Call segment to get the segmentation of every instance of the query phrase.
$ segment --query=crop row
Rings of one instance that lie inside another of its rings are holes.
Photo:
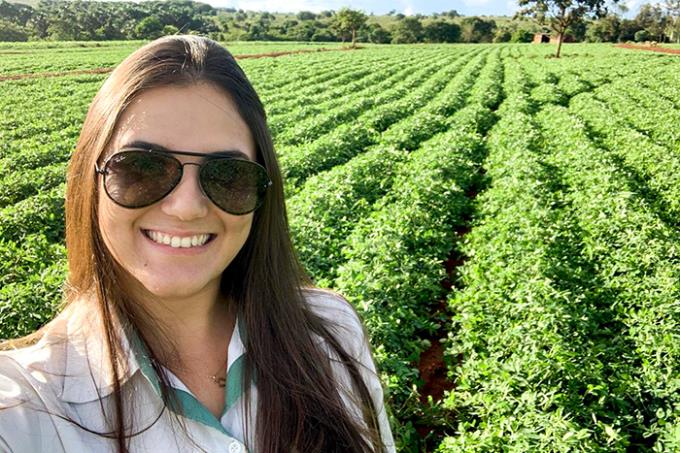
[[[606,424],[611,408],[598,398],[606,391],[610,369],[606,358],[614,358],[623,351],[622,346],[601,335],[606,332],[599,305],[605,303],[590,287],[587,263],[579,254],[579,230],[563,207],[564,201],[563,187],[553,168],[544,161],[540,147],[542,137],[530,113],[534,108],[526,95],[519,90],[506,99],[502,117],[490,132],[488,139],[489,156],[484,163],[488,187],[477,199],[477,218],[462,250],[469,258],[461,269],[460,289],[449,296],[449,306],[454,315],[449,336],[448,355],[451,359],[451,378],[456,386],[443,404],[451,412],[449,434],[438,450],[447,452],[528,451],[590,451],[599,444],[593,438],[593,429],[605,436],[614,428]],[[602,445],[614,445],[605,440]]]
[[[634,189],[634,183],[619,167],[611,155],[593,144],[583,123],[569,114],[565,108],[549,108],[540,118],[555,164],[564,168],[564,180],[574,189],[569,193],[574,215],[583,231],[581,239],[584,254],[588,256],[607,294],[613,317],[610,321],[623,325],[619,339],[631,345],[628,354],[622,355],[635,364],[635,374],[610,394],[601,392],[613,400],[629,392],[638,398],[639,426],[625,420],[633,441],[642,442],[641,438],[656,440],[655,448],[678,446],[678,418],[680,411],[680,308],[677,302],[680,296],[679,236],[676,229],[666,224]],[[611,436],[625,443],[627,433],[622,429],[621,436]]]
[[[407,118],[430,101],[436,94],[450,83],[454,84],[462,74],[472,74],[484,61],[478,56],[466,62],[457,61],[443,69],[425,82],[418,78],[425,74],[416,71],[416,77],[410,77],[397,87],[377,95],[372,101],[375,107],[354,120],[338,126],[330,133],[311,143],[281,150],[281,164],[289,189],[289,193],[294,193],[297,186],[310,175],[345,162],[371,145],[377,143],[378,135],[400,120]]]
[[[441,263],[452,247],[452,230],[462,223],[468,207],[466,191],[476,180],[478,162],[483,152],[483,137],[476,131],[479,107],[472,106],[455,114],[450,130],[432,139],[410,154],[396,172],[389,192],[377,201],[368,215],[360,218],[347,238],[341,252],[344,262],[338,269],[334,286],[356,306],[365,322],[374,346],[373,353],[378,367],[383,374],[390,406],[399,413],[400,422],[394,434],[402,445],[413,442],[413,427],[403,422],[417,413],[418,383],[419,373],[414,363],[428,346],[420,337],[437,329],[435,321],[430,315],[433,305],[444,291],[439,282],[444,278],[444,269]]]
[[[396,83],[403,82],[413,71],[409,64],[389,62],[370,66],[362,70],[362,76],[334,83],[334,87],[316,85],[315,90],[319,95],[309,98],[302,95],[298,100],[297,108],[272,115],[270,122],[270,128],[274,136],[275,141],[280,145],[292,145],[313,140],[343,121],[344,117],[351,117],[359,113],[366,103],[370,109],[372,99],[375,95],[389,89]],[[427,67],[437,67],[443,65],[446,61],[440,62],[431,57],[427,59],[418,59],[418,64]],[[313,116],[313,119],[306,119]]]

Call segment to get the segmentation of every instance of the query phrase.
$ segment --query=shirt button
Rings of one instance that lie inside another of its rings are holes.
[[[236,441],[233,441],[229,446],[229,452],[232,453],[241,453],[245,452],[245,449],[243,445]]]

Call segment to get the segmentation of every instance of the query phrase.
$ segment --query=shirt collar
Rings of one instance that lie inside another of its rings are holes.
[[[63,376],[63,382],[56,392],[61,400],[71,403],[87,403],[108,397],[114,390],[113,376],[102,322],[96,307],[75,304],[71,304],[55,318],[39,343],[60,348],[64,360],[56,368],[48,371]],[[134,330],[124,328],[116,321],[114,327],[120,340],[123,353],[119,360],[121,374],[119,378],[121,386],[138,372],[142,374],[160,396],[159,379],[151,365],[148,350]],[[242,320],[237,316],[236,323],[237,329],[230,340],[228,355],[227,403],[231,405],[240,395],[243,356],[245,352],[244,342],[246,333]]]

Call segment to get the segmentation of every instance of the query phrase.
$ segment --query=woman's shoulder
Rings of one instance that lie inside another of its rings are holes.
[[[51,377],[41,365],[49,361],[49,349],[43,344],[38,344],[17,349],[0,351],[0,447],[8,448],[19,448],[19,451],[41,451],[48,445],[42,442],[57,435],[53,430],[52,414],[62,412]]]
[[[65,333],[66,321],[59,315],[39,331],[36,341],[23,342],[15,341],[6,343],[7,349],[0,350],[0,408],[16,397],[28,398],[33,396],[42,397],[55,392],[56,381],[65,374],[66,338]],[[14,345],[19,342],[19,347]]]
[[[317,314],[333,324],[343,328],[349,329],[355,333],[363,335],[364,331],[363,323],[359,315],[353,305],[339,293],[328,289],[324,289],[312,287],[302,289],[308,306]]]
[[[303,291],[306,301],[312,312],[323,319],[327,327],[351,355],[365,361],[371,360],[369,349],[366,329],[360,316],[352,304],[340,294],[331,290],[316,288],[305,288]]]

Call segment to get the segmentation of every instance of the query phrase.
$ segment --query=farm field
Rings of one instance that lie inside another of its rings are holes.
[[[128,55],[145,43],[145,41],[118,41],[84,42],[37,41],[16,43],[0,42],[0,76],[33,73],[112,68]],[[267,54],[290,51],[312,51],[320,49],[335,49],[345,46],[341,43],[279,42],[234,42],[225,44],[234,56]]]
[[[265,104],[286,184],[287,207],[293,238],[302,261],[317,284],[337,290],[355,305],[370,332],[374,357],[383,383],[399,452],[587,452],[680,451],[680,81],[680,56],[623,49],[605,45],[570,44],[563,47],[563,59],[548,58],[553,46],[505,45],[431,45],[375,46],[353,51],[314,52],[239,61]],[[103,44],[101,48],[65,44],[57,49],[0,47],[0,75],[33,75],[0,82],[0,339],[27,334],[49,320],[58,307],[65,270],[63,199],[66,167],[89,103],[107,74],[87,73],[39,76],[48,72],[88,70],[115,65],[141,43]],[[260,48],[229,46],[234,55],[269,52]]]

